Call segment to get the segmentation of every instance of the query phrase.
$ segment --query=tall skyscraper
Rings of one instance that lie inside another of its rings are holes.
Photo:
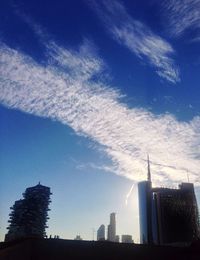
[[[139,200],[140,222],[140,239],[141,243],[146,244],[161,244],[184,243],[188,243],[199,238],[199,219],[198,208],[194,190],[194,187],[192,183],[184,183],[180,184],[178,189],[160,188],[161,187],[152,188],[150,168],[149,158],[148,160],[148,181],[143,181],[138,184]]]
[[[24,199],[19,200],[15,202],[13,207],[11,207],[12,212],[9,214],[10,218],[8,222],[10,223],[8,228],[8,232],[5,237],[5,241],[15,240],[16,239],[28,237],[46,237],[45,228],[47,228],[46,223],[48,219],[48,213],[49,209],[48,206],[50,202],[50,194],[51,196],[50,188],[42,185],[40,183],[33,187],[27,188],[23,195]]]
[[[141,243],[146,244],[152,244],[153,242],[152,229],[152,209],[151,205],[152,197],[152,188],[151,177],[150,166],[149,157],[148,155],[147,162],[148,162],[147,167],[147,181],[145,181],[138,183],[139,206],[140,220],[140,239]]]
[[[115,213],[111,213],[110,216],[110,224],[108,226],[108,241],[110,241],[115,242],[116,240],[116,215]]]
[[[105,225],[101,225],[97,231],[97,241],[104,241],[105,239]]]

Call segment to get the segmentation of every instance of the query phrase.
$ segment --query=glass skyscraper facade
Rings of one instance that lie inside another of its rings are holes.
[[[151,232],[150,228],[151,224],[151,209],[149,204],[151,203],[149,196],[150,195],[151,187],[151,183],[147,181],[143,181],[138,184],[139,200],[139,204],[140,222],[140,237],[141,243],[146,244],[150,243],[151,239]]]
[[[194,190],[194,187],[192,183],[183,183],[179,185],[179,188],[175,189],[163,188],[157,187],[153,188],[151,182],[149,159],[148,161],[148,181],[143,181],[138,184],[139,202],[140,224],[140,242],[143,244],[162,244],[185,243],[189,243],[193,241],[198,239],[200,234],[200,230],[198,208]]]

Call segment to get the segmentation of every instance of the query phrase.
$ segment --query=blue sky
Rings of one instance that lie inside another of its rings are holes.
[[[53,192],[48,234],[55,234],[65,238],[73,238],[79,233],[85,239],[92,239],[92,228],[96,229],[103,223],[108,225],[109,215],[113,211],[117,213],[117,234],[129,233],[138,241],[137,181],[146,180],[146,154],[150,155],[153,185],[174,186],[183,181],[187,181],[187,171],[191,182],[195,183],[198,199],[199,195],[200,114],[199,90],[200,54],[200,0],[138,1],[97,1],[93,0],[77,1],[13,1],[1,1],[0,16],[0,140],[0,165],[1,175],[0,204],[1,208],[0,237],[2,241],[6,230],[9,208],[19,198],[27,186],[33,186],[41,181],[43,185],[50,186]]]

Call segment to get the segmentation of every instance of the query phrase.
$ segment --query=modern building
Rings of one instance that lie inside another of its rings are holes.
[[[107,235],[108,241],[110,241],[115,242],[116,240],[116,215],[115,213],[111,213],[110,216],[110,224],[108,226],[108,237]]]
[[[104,241],[105,239],[105,225],[101,225],[97,231],[97,241]]]
[[[120,238],[119,235],[116,235],[115,238],[115,242],[118,243],[120,242]]]
[[[76,238],[75,236],[74,240],[78,240],[79,241],[83,240],[80,235],[76,235]]]
[[[122,235],[121,240],[122,243],[133,243],[133,240],[131,235]]]
[[[50,194],[51,196],[50,188],[39,184],[33,187],[27,188],[23,195],[24,199],[19,200],[14,203],[13,207],[9,208],[13,211],[9,214],[10,218],[8,222],[10,223],[8,228],[8,232],[5,237],[5,241],[9,241],[14,240],[21,238],[32,237],[42,237],[40,238],[46,237],[45,229],[47,228],[46,223],[48,219],[48,213],[49,209],[48,206],[50,202]]]
[[[198,208],[193,185],[192,183],[183,183],[178,186],[180,187],[176,189],[156,187],[153,189],[151,181],[151,176],[149,158],[148,159],[148,180],[138,183],[139,200],[140,222],[140,241],[144,244],[162,244],[189,243],[199,238],[199,219]]]

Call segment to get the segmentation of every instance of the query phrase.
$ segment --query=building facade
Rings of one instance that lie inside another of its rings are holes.
[[[75,235],[77,236],[73,239],[75,240],[82,241],[83,240],[80,235]]]
[[[105,225],[102,224],[97,231],[97,241],[104,241],[105,239]]]
[[[120,242],[120,237],[121,236],[117,235],[115,237],[115,242],[118,243]]]
[[[110,224],[108,226],[108,234],[107,238],[108,236],[108,241],[110,241],[115,242],[116,240],[116,215],[115,213],[111,213],[110,216]]]
[[[121,240],[122,243],[133,243],[133,240],[131,235],[122,235]]]
[[[198,239],[199,235],[199,223],[198,208],[194,190],[194,187],[192,183],[181,183],[178,189],[156,188],[152,189],[153,197],[153,209],[156,221],[156,227],[155,231],[154,241],[159,244],[166,244],[171,243],[184,242],[188,243]]]
[[[23,193],[23,199],[16,201],[11,209],[11,213],[9,214],[10,218],[8,222],[10,223],[8,228],[8,232],[5,237],[5,241],[9,241],[21,238],[32,237],[40,237],[42,238],[46,236],[45,230],[47,227],[46,223],[48,219],[48,213],[49,209],[48,206],[50,202],[50,194],[51,196],[50,188],[42,185],[39,183],[38,185],[26,189],[25,193]]]
[[[149,160],[148,161],[148,180],[138,183],[139,202],[140,222],[140,240],[142,244],[162,244],[189,243],[199,238],[199,219],[198,208],[194,190],[194,187],[192,183],[181,183],[177,189],[161,188],[160,187],[152,188]]]

